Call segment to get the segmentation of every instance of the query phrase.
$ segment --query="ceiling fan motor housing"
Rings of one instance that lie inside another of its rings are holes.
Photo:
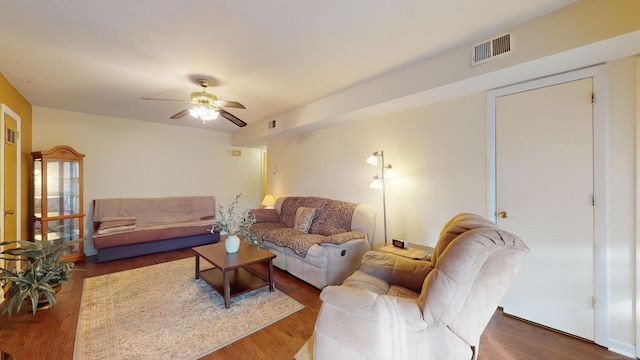
[[[204,92],[195,92],[191,93],[191,102],[195,103],[200,104],[212,103],[217,100],[216,96],[212,94]]]

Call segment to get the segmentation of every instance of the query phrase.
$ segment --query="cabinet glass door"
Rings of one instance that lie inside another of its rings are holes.
[[[80,213],[80,170],[78,161],[60,160],[47,160],[47,217],[75,215]]]
[[[33,162],[33,169],[34,185],[33,189],[34,193],[33,203],[34,209],[34,218],[42,218],[42,159],[35,159]]]
[[[60,145],[46,151],[31,152],[33,163],[33,196],[32,239],[40,241],[44,240],[50,241],[57,245],[79,239],[84,240],[84,233],[83,184],[83,161],[84,155],[67,146]],[[62,258],[71,261],[84,260],[83,241],[66,248]]]

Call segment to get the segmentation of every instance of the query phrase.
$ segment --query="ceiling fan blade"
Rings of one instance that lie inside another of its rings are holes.
[[[213,102],[217,105],[215,106],[224,107],[229,107],[242,109],[246,109],[245,106],[238,102],[234,101],[217,100]]]
[[[183,117],[189,113],[189,109],[188,108],[181,111],[170,117],[170,119],[179,119]]]
[[[244,127],[248,124],[234,115],[220,108],[219,113],[219,114],[235,124],[236,125],[240,127]]]
[[[165,101],[176,101],[185,102],[189,102],[189,100],[173,99],[154,98],[147,98],[143,97],[142,100],[148,100]]]

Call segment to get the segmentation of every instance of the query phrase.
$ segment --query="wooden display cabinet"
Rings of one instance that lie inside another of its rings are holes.
[[[34,240],[49,240],[58,244],[77,239],[84,239],[83,178],[83,159],[85,155],[80,153],[68,146],[57,146],[47,151],[32,152],[33,190],[33,227],[32,232]],[[66,250],[62,258],[71,261],[84,261],[84,256],[83,240],[78,244]]]

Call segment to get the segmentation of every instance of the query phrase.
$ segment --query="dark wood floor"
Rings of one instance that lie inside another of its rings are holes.
[[[34,315],[24,310],[10,319],[5,315],[0,320],[0,348],[13,355],[19,360],[72,359],[79,306],[80,306],[83,278],[90,277],[194,256],[190,249],[168,252],[99,264],[91,257],[77,265],[87,271],[75,271],[70,282],[64,285],[58,296],[58,305],[51,310],[39,312]],[[529,359],[574,359],[589,360],[626,359],[624,357],[591,343],[560,334],[504,315],[498,310],[491,320],[481,339],[480,360]],[[208,360],[221,359],[291,359],[312,333],[321,302],[319,298],[320,291],[282,271],[275,269],[275,279],[277,288],[302,303],[306,308],[270,326],[233,343],[203,358]],[[257,271],[267,271],[263,266]]]

